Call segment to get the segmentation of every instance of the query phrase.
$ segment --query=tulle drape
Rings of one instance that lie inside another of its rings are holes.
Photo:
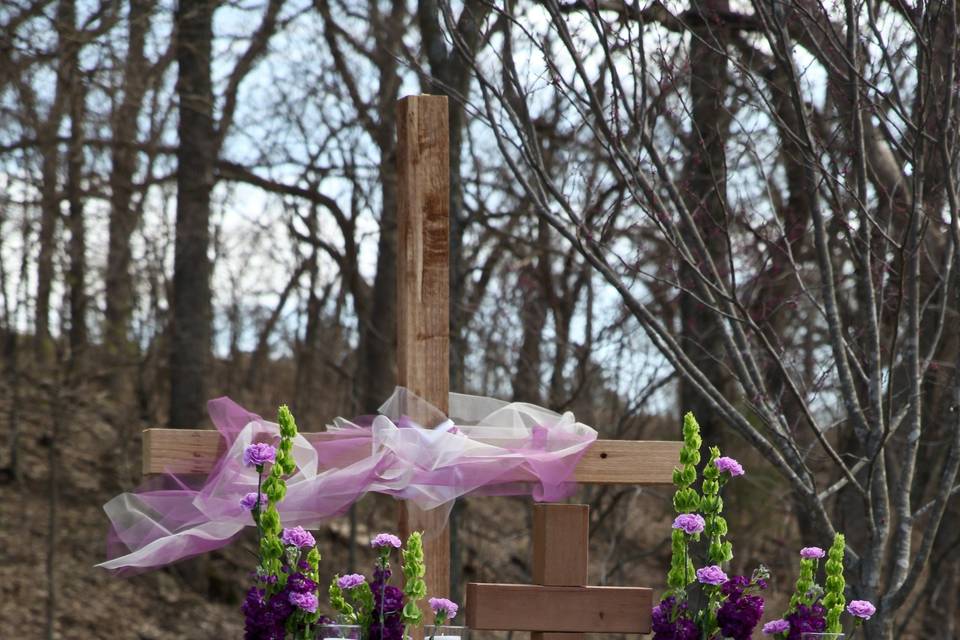
[[[311,435],[312,443],[301,434],[295,439],[293,453],[298,469],[287,481],[288,491],[279,508],[284,525],[316,528],[324,520],[343,513],[366,492],[374,491],[411,501],[422,509],[448,509],[456,498],[465,495],[531,495],[540,502],[562,499],[573,491],[573,471],[586,449],[597,437],[596,430],[577,422],[571,413],[558,414],[538,406],[451,393],[449,419],[427,402],[401,387],[381,406],[379,415],[349,420],[338,417],[323,435]],[[227,397],[208,402],[209,413],[227,448],[206,479],[170,475],[151,479],[135,492],[121,494],[103,506],[112,525],[108,540],[108,560],[98,566],[119,573],[134,573],[168,564],[224,546],[252,522],[251,515],[240,506],[240,499],[257,488],[257,472],[241,463],[244,447],[254,442],[276,442],[279,438],[277,425],[243,409]],[[426,430],[411,419],[410,414],[438,427]]]

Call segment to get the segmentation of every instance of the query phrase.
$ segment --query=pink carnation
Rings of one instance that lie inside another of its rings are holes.
[[[765,635],[772,635],[785,632],[790,629],[790,623],[784,619],[778,619],[767,623],[763,626],[762,631]]]
[[[449,599],[443,598],[430,598],[428,602],[432,610],[437,617],[445,620],[449,620],[455,617],[458,611],[458,605]]]
[[[269,462],[271,463],[275,461],[276,449],[271,445],[264,443],[256,443],[248,445],[244,450],[243,455],[243,463],[247,466],[260,467]]]
[[[696,572],[697,581],[703,584],[720,585],[727,581],[728,577],[720,567],[715,565],[699,568]]]
[[[734,459],[730,457],[723,456],[716,459],[714,463],[717,468],[720,472],[726,472],[730,474],[730,476],[735,477],[744,475],[744,470],[740,463]]]
[[[379,533],[370,542],[372,548],[383,548],[387,547],[400,548],[402,544],[400,538],[392,534],[386,533]]]
[[[281,540],[285,545],[299,548],[312,547],[316,544],[313,536],[301,526],[292,528],[286,528],[282,531]]]
[[[677,516],[673,523],[672,528],[682,530],[691,535],[698,534],[704,530],[705,526],[705,520],[700,514],[682,514]]]
[[[348,574],[340,577],[338,580],[338,586],[343,590],[348,590],[356,587],[362,584],[366,581],[365,577],[361,574]]]
[[[252,511],[257,506],[259,497],[259,503],[261,508],[265,508],[268,503],[268,498],[264,493],[249,492],[240,500],[241,507],[248,511]]]
[[[866,620],[870,619],[875,614],[876,610],[875,606],[871,602],[864,600],[853,600],[846,607],[847,612],[856,617]]]
[[[290,592],[288,598],[291,604],[301,609],[310,613],[315,613],[318,606],[318,600],[315,594],[308,592]]]

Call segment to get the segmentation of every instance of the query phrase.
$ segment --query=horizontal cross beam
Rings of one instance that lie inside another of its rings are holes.
[[[567,587],[508,584],[468,583],[466,625],[474,630],[506,630],[540,632],[648,633],[651,625],[652,589],[637,587],[611,587],[601,586]]]
[[[582,483],[605,484],[668,485],[672,483],[672,472],[677,463],[682,443],[677,441],[652,441],[598,440],[590,446],[576,467],[575,480]],[[142,470],[145,475],[166,473],[189,474],[208,474],[225,450],[225,442],[217,431],[206,429],[199,430],[152,428],[143,431],[143,457]],[[319,443],[330,438],[329,433],[303,433],[308,442]]]

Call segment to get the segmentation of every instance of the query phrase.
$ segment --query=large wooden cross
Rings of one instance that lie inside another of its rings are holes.
[[[404,98],[398,102],[398,284],[398,382],[446,413],[448,409],[449,375],[449,141],[447,97],[422,95]],[[588,537],[586,507],[575,505],[543,505],[535,511],[533,579],[538,585],[468,585],[467,620],[479,629],[524,630],[538,633],[599,631],[644,633],[649,631],[650,589],[587,587],[587,551]],[[582,483],[654,485],[669,484],[679,456],[680,442],[598,440],[588,450],[575,469],[575,481]],[[146,429],[143,441],[143,470],[144,474],[172,473],[208,473],[225,450],[225,443],[214,430]],[[422,529],[443,531],[425,542],[426,580],[430,595],[447,595],[450,577],[449,534],[434,512],[423,512],[410,503],[400,502],[399,527],[402,533]],[[304,433],[307,439],[317,443],[326,437],[324,433]],[[424,424],[426,416],[410,416]]]

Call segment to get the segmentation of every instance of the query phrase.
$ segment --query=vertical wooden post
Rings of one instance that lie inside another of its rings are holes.
[[[406,387],[444,412],[448,412],[449,370],[449,136],[447,97],[422,95],[403,98],[397,104],[398,164],[398,257],[397,280],[398,372],[399,384]],[[447,596],[449,589],[449,533],[441,517],[434,512],[423,512],[410,503],[400,502],[399,527],[403,535],[415,530],[443,531],[425,541],[426,585],[430,596]],[[409,415],[431,428],[427,416]]]
[[[532,540],[533,559],[532,564],[532,579],[535,584],[549,586],[583,587],[588,584],[589,526],[589,506],[569,504],[539,504],[534,506]],[[584,635],[579,633],[532,632],[530,640],[583,640]]]

